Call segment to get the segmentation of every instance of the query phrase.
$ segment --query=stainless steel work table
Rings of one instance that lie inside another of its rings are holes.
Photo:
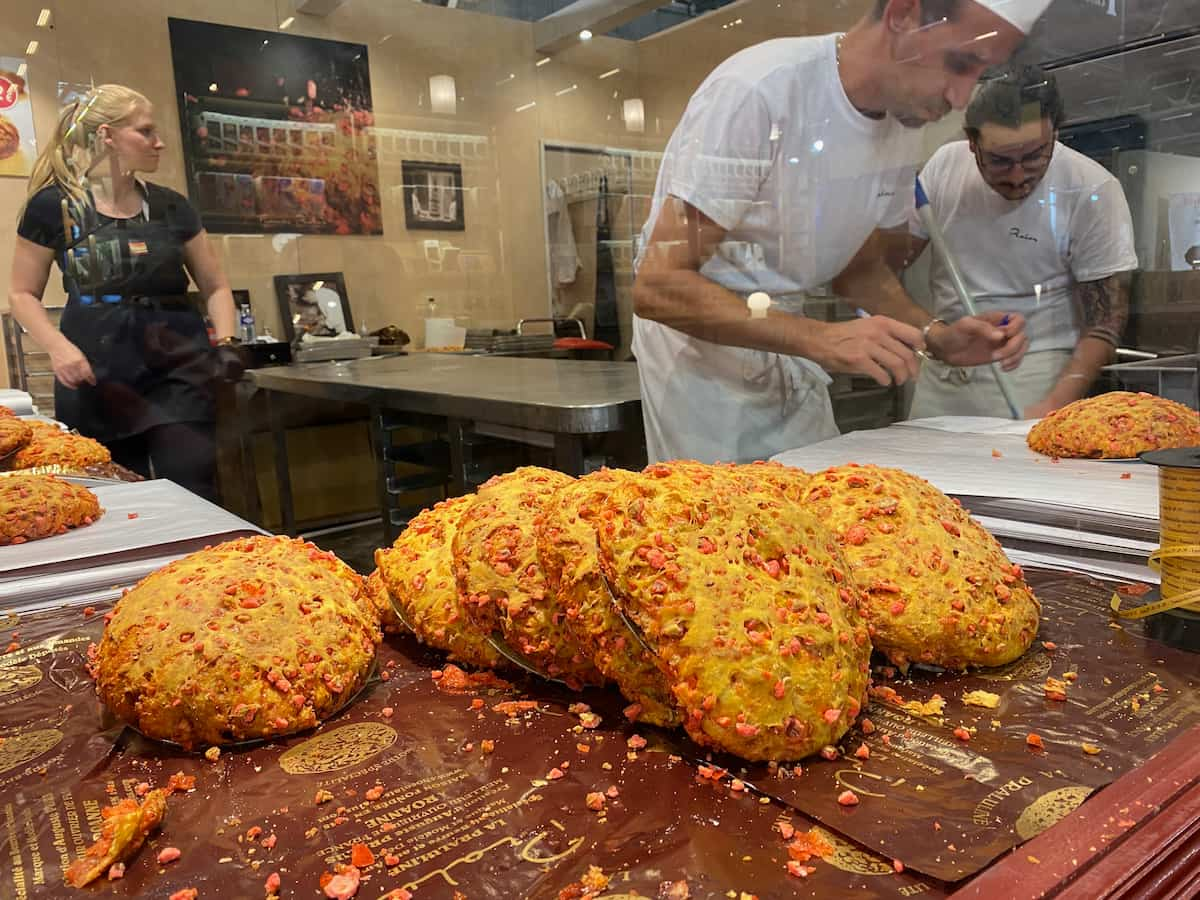
[[[340,363],[297,364],[254,370],[247,374],[257,389],[323,399],[364,404],[371,409],[372,437],[380,466],[380,488],[386,526],[389,494],[387,412],[445,420],[449,447],[451,479],[459,490],[466,488],[464,436],[469,430],[552,449],[555,469],[578,476],[584,469],[584,441],[588,436],[621,431],[638,431],[642,428],[639,379],[635,363],[424,353],[405,356],[363,359]],[[295,530],[290,481],[287,475],[286,443],[280,430],[273,428],[285,532]]]

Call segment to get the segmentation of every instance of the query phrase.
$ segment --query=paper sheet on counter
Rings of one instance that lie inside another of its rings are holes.
[[[1159,547],[1156,543],[1074,529],[982,515],[973,515],[974,519],[1003,543],[1011,539],[1034,541],[1048,546],[1064,547],[1144,560]]]
[[[40,586],[60,595],[116,584],[128,584],[174,557],[164,547],[184,545],[176,557],[195,548],[186,543],[239,533],[262,533],[261,529],[163,478],[146,482],[114,484],[92,488],[105,512],[94,524],[26,544],[0,546],[0,607],[29,602],[41,596]]]
[[[33,403],[32,397],[29,393],[15,389],[0,389],[0,406],[5,406],[12,410],[19,417],[31,416],[36,414],[36,409]]]
[[[1130,582],[1142,582],[1155,585],[1161,584],[1159,574],[1145,566],[1108,560],[1032,552],[1005,547],[1005,553],[1011,561],[1020,565],[1062,570],[1109,578],[1115,578]]]
[[[883,429],[853,432],[840,437],[776,455],[774,460],[811,471],[854,462],[899,468],[924,478],[948,494],[1019,500],[1110,513],[1156,522],[1158,515],[1158,480],[1155,468],[1138,461],[1061,460],[1056,462],[1029,449],[1022,434],[990,433],[924,427],[918,423],[896,424]],[[1006,422],[1013,428],[1023,423]]]
[[[955,433],[993,434],[1016,435],[1025,437],[1038,420],[1021,420],[1015,421],[1007,418],[964,416],[940,416],[896,422],[896,426],[913,427]]]

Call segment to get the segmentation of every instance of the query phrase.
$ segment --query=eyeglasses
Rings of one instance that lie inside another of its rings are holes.
[[[1003,173],[1008,171],[1016,165],[1027,171],[1036,171],[1044,166],[1050,158],[1054,142],[1053,139],[1044,143],[1030,153],[1017,158],[994,154],[976,147],[976,156],[982,167],[993,173]]]

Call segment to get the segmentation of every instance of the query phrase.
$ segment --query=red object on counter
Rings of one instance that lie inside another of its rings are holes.
[[[612,345],[606,342],[597,340],[574,337],[562,337],[555,340],[554,345],[554,349],[572,350],[590,350],[611,351],[615,349]]]

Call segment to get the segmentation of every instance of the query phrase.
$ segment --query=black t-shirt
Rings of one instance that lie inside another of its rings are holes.
[[[84,234],[98,226],[114,226],[122,235],[121,246],[128,263],[119,282],[103,286],[101,290],[112,290],[126,295],[167,296],[184,295],[190,281],[183,266],[182,246],[204,229],[200,217],[188,200],[176,191],[151,183],[146,183],[149,223],[140,214],[133,219],[115,219],[90,208]],[[41,190],[31,198],[18,226],[18,234],[29,241],[54,250],[61,270],[65,245],[61,204],[64,194],[55,184]],[[71,286],[64,275],[63,283],[65,292],[72,296]]]

